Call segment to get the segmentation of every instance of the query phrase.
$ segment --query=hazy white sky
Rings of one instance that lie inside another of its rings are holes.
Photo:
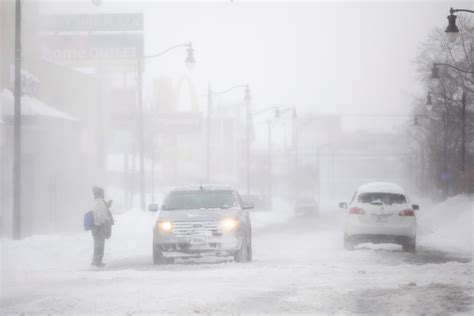
[[[403,112],[408,108],[412,94],[421,92],[417,88],[414,62],[420,42],[425,40],[429,31],[436,27],[444,28],[447,23],[446,17],[452,2],[342,3],[200,3],[195,4],[185,3],[149,3],[145,12],[146,51],[151,53],[180,41],[192,41],[196,51],[196,70],[193,76],[203,91],[209,78],[216,88],[224,88],[235,83],[250,82],[256,106],[267,104],[279,104],[296,105],[301,111],[328,112]],[[182,54],[176,53],[160,60],[149,62],[149,71],[159,73],[160,70],[175,69],[177,64],[182,63]],[[458,7],[473,7],[472,2],[458,2]]]
[[[425,93],[417,84],[414,61],[420,44],[434,27],[445,28],[450,7],[474,8],[473,1],[467,1],[347,2],[278,2],[224,1],[204,2],[200,1],[146,2],[140,4],[134,1],[114,2],[104,0],[101,6],[95,7],[88,1],[81,1],[83,8],[99,12],[114,11],[145,12],[145,50],[148,55],[178,43],[192,41],[195,48],[196,68],[192,75],[200,93],[204,93],[209,79],[215,89],[224,89],[234,84],[247,83],[251,84],[254,108],[261,108],[269,104],[296,106],[300,112],[331,113],[409,113],[412,95]],[[147,79],[161,75],[183,72],[184,51],[171,53],[156,60],[147,61]],[[241,98],[241,93],[236,91],[235,98]]]

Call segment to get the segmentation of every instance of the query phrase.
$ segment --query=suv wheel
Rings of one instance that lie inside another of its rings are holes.
[[[174,263],[174,258],[168,258],[164,257],[161,251],[157,249],[155,245],[153,245],[153,262],[155,265],[170,264]]]
[[[404,241],[402,245],[402,250],[405,252],[415,253],[416,251],[416,235],[414,238],[410,238]]]
[[[251,255],[252,257],[251,241],[246,235],[243,239],[242,243],[241,248],[234,256],[234,260],[235,262],[242,263],[247,262],[252,260]]]
[[[355,244],[353,240],[349,237],[346,235],[344,235],[344,248],[347,250],[354,250]]]

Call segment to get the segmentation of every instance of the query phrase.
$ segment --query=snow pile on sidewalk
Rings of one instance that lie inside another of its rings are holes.
[[[418,218],[418,239],[421,244],[439,249],[450,251],[461,251],[473,254],[474,236],[474,196],[460,195],[451,198],[441,203],[425,209],[422,208],[417,214]]]
[[[73,271],[87,266],[91,259],[92,253],[92,240],[90,232],[85,232],[62,235],[35,235],[19,241],[3,239],[1,247],[1,265],[9,270],[22,271],[33,271],[46,268],[53,270]],[[123,213],[114,215],[115,223],[112,230],[112,238],[106,241],[105,257],[107,261],[121,260],[143,256],[150,257],[153,234],[153,227],[156,221],[157,214],[136,209],[132,209]],[[253,228],[257,228],[282,222],[292,216],[291,209],[282,202],[278,201],[274,210],[265,212],[251,212]],[[82,222],[77,225],[83,226]]]
[[[38,269],[71,271],[88,266],[92,255],[92,239],[90,231],[84,231],[80,233],[61,235],[37,235],[26,238],[20,241],[6,239],[2,239],[2,269],[21,271],[34,271]],[[106,241],[106,260],[141,255],[151,255],[152,230],[156,219],[156,214],[135,210],[131,210],[122,214],[115,215],[115,224],[112,230],[112,238]],[[77,224],[82,226],[82,222]]]

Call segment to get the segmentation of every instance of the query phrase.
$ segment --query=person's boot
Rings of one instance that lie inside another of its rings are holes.
[[[106,266],[105,265],[105,264],[101,262],[93,261],[91,264],[91,266],[102,267]]]

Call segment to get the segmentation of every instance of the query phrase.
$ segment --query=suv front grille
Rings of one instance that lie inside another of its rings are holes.
[[[173,222],[173,235],[178,236],[201,235],[208,235],[206,236],[218,235],[221,233],[218,226],[217,222],[213,221],[206,221],[204,222],[197,221],[193,222]]]

